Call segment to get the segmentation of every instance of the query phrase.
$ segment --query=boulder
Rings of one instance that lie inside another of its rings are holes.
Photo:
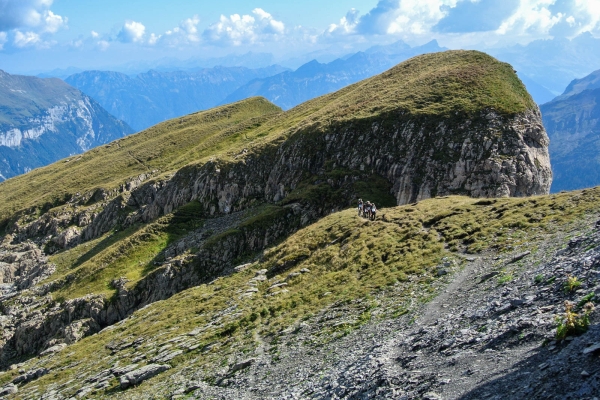
[[[120,378],[120,387],[123,389],[140,384],[140,383],[157,375],[171,368],[169,365],[150,364],[145,366],[127,373]]]

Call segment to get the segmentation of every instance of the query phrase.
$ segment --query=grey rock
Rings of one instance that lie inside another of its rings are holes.
[[[10,383],[0,388],[0,396],[5,396],[13,394],[15,394],[18,392],[18,388],[15,384],[11,383]]]
[[[526,252],[521,253],[513,257],[509,262],[509,263],[513,263],[521,260],[530,254],[532,253],[530,251],[526,251]]]
[[[116,367],[109,370],[114,376],[118,377],[128,373],[137,369],[138,365],[139,364],[134,364],[136,363],[121,367]]]
[[[52,354],[62,351],[66,346],[67,348],[67,344],[61,343],[63,344],[58,344],[47,349],[40,353],[40,355],[41,357]]]
[[[236,267],[234,267],[234,269],[236,272],[240,272],[248,268],[252,265],[252,263],[248,263],[246,264],[240,265]]]
[[[14,378],[12,382],[13,384],[17,384],[22,383],[22,384],[30,382],[39,378],[49,373],[50,372],[48,369],[44,368],[40,368],[38,369],[29,371],[25,373]]]
[[[84,398],[95,389],[91,386],[86,386],[81,388],[75,393],[75,396],[78,398]]]
[[[600,343],[596,343],[584,349],[582,353],[584,354],[595,353],[599,351],[600,351]]]
[[[517,307],[521,306],[525,303],[524,300],[520,299],[516,298],[518,299],[512,299],[511,298],[510,303],[512,307]]]
[[[169,365],[150,364],[130,372],[120,377],[120,385],[121,389],[125,389],[131,386],[137,385],[144,381],[153,377],[171,368]]]
[[[182,350],[174,350],[176,351],[166,352],[161,353],[150,360],[152,361],[150,362],[157,363],[164,363],[170,361],[176,357],[184,353],[184,351]]]
[[[229,371],[230,375],[238,371],[249,367],[256,362],[256,358],[252,358],[248,359],[230,366]]]

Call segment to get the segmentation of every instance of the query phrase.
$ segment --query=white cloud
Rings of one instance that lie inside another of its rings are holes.
[[[108,41],[104,40],[101,40],[96,43],[96,47],[101,51],[105,51],[110,47],[110,43]]]
[[[259,24],[260,33],[269,34],[283,34],[285,30],[285,25],[283,22],[275,20],[270,13],[267,12],[260,8],[255,8],[252,12],[256,15],[259,20],[262,24]]]
[[[157,35],[153,33],[152,33],[148,39],[148,44],[150,45],[154,45],[159,41],[162,36],[163,35]]]
[[[66,25],[68,19],[53,13],[50,9],[53,2],[52,0],[0,0],[0,31],[7,32],[12,30],[23,29],[34,31],[38,33],[45,32],[54,33]]]
[[[572,10],[576,17],[571,16],[573,24],[577,26],[577,30],[574,34],[579,34],[585,32],[600,33],[600,0],[575,0],[574,5]],[[575,23],[579,21],[579,24]]]
[[[274,19],[272,15],[260,8],[256,8],[252,12],[254,16],[234,14],[229,17],[222,15],[218,23],[212,25],[204,31],[203,35],[206,40],[210,42],[228,44],[239,46],[245,43],[254,43],[260,40],[277,38],[285,33],[285,23]]]
[[[355,33],[356,28],[360,20],[359,17],[359,11],[353,8],[345,16],[341,18],[339,24],[331,24],[326,32],[330,34],[335,33],[349,34]]]
[[[197,26],[200,21],[199,16],[195,15],[194,16],[183,21],[180,25],[180,31],[184,33],[188,41],[193,42],[197,42],[201,40],[198,35],[198,31]]]
[[[167,31],[161,35],[152,34],[148,40],[148,44],[153,45],[161,43],[171,47],[174,47],[185,44],[190,44],[199,43],[201,40],[199,33],[198,26],[200,19],[196,14],[192,17],[184,20],[180,22],[179,26]]]
[[[124,25],[117,35],[118,40],[124,43],[139,43],[143,42],[144,37],[146,28],[142,23],[130,20],[126,21]]]
[[[55,33],[61,28],[66,25],[68,19],[54,13],[49,10],[45,12],[44,19],[45,24],[44,25],[44,32]]]
[[[67,18],[56,14],[50,10],[54,0],[0,0],[0,36],[3,40],[0,44],[0,50],[4,50],[6,44],[14,49],[20,49],[34,46],[40,48],[48,48],[56,43],[49,37],[63,28],[67,28]]]
[[[100,36],[98,32],[92,30],[91,33],[90,32],[92,38],[98,38]]]
[[[560,12],[553,14],[549,7],[555,3],[555,0],[521,0],[519,6],[514,14],[504,21],[495,32],[501,35],[511,34],[530,35],[534,35],[538,34],[545,35],[558,23],[566,16]]]
[[[387,28],[386,33],[392,34],[405,33],[419,35],[430,32],[432,27],[445,17],[448,9],[456,7],[457,0],[402,0],[397,10],[393,14],[393,18]]]
[[[355,41],[370,37],[371,42],[376,35],[381,38],[400,39],[414,43],[421,43],[427,40],[438,39],[451,43],[456,47],[484,42],[489,43],[526,43],[533,40],[556,37],[574,37],[587,31],[600,37],[600,0],[416,0],[379,0],[376,6],[363,16],[353,9],[337,23],[332,24],[320,37],[325,40],[330,40],[333,35],[347,35],[349,40]]]
[[[14,45],[19,48],[23,48],[32,46],[41,43],[41,38],[37,33],[31,32],[27,32],[23,33],[23,32],[16,30],[14,38]]]

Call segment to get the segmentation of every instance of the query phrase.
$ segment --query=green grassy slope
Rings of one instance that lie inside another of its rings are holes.
[[[347,87],[337,92],[312,100],[284,113],[277,114],[278,109],[264,99],[252,99],[163,123],[141,133],[115,142],[111,146],[93,150],[68,162],[63,161],[0,184],[0,221],[7,218],[16,211],[49,203],[57,205],[76,192],[83,192],[98,187],[109,189],[117,186],[129,177],[156,169],[165,174],[174,171],[190,162],[203,162],[214,156],[230,160],[244,148],[250,147],[257,151],[264,144],[284,139],[292,133],[305,130],[324,131],[330,123],[363,118],[394,112],[417,116],[447,118],[457,113],[471,115],[488,108],[493,108],[500,113],[510,115],[521,112],[536,105],[510,66],[483,53],[474,51],[449,51],[415,57],[380,75]]]
[[[33,171],[26,175],[14,178],[0,184],[0,220],[8,218],[16,211],[50,203],[56,206],[77,192],[84,192],[97,188],[111,189],[117,187],[129,178],[156,170],[157,174],[173,172],[194,160],[215,154],[226,149],[237,141],[244,141],[245,133],[281,110],[264,99],[254,98],[166,122],[134,135],[115,141],[110,144]]]
[[[346,311],[344,324],[324,324],[316,340],[329,341],[359,326],[373,317],[371,311],[378,308],[378,318],[393,318],[413,310],[414,305],[431,298],[437,278],[436,267],[444,258],[462,261],[462,251],[472,252],[530,250],[535,255],[537,242],[547,234],[566,229],[597,213],[600,202],[600,188],[589,190],[523,199],[508,198],[491,200],[451,197],[426,200],[415,205],[381,209],[379,221],[370,222],[356,216],[352,209],[333,214],[298,232],[265,253],[263,258],[243,271],[185,291],[171,298],[138,311],[124,323],[76,343],[55,357],[29,360],[24,369],[43,366],[55,371],[28,386],[36,386],[39,394],[50,384],[74,379],[81,371],[89,371],[89,376],[113,366],[117,359],[121,366],[129,364],[134,357],[168,342],[183,335],[181,340],[192,340],[200,345],[171,361],[174,369],[130,392],[141,397],[156,382],[183,368],[191,368],[208,380],[236,355],[251,356],[258,347],[267,343],[272,354],[276,354],[278,336],[282,330],[306,320],[317,319],[320,311],[335,305],[343,305],[353,311]],[[144,344],[137,350],[130,347],[115,355],[105,346],[112,341],[127,343],[142,337]],[[260,269],[267,269],[268,282],[258,282],[258,292],[252,297],[244,296],[250,281]],[[287,283],[284,291],[272,297],[268,287],[279,281]],[[107,391],[98,391],[97,395],[117,394],[118,380],[113,378]],[[0,374],[0,384],[7,382],[19,373],[15,370]],[[229,315],[222,313],[224,309],[236,310]],[[310,273],[298,273],[304,268],[310,269]],[[196,332],[194,336],[186,336],[191,330]],[[27,384],[20,392],[29,390]]]

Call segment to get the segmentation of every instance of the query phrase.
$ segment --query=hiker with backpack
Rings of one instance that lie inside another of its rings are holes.
[[[363,213],[363,201],[364,200],[360,199],[358,201],[358,214],[360,217]]]
[[[376,207],[374,203],[372,203],[371,206],[371,220],[374,221],[375,221],[376,217],[376,213],[377,211]]]

